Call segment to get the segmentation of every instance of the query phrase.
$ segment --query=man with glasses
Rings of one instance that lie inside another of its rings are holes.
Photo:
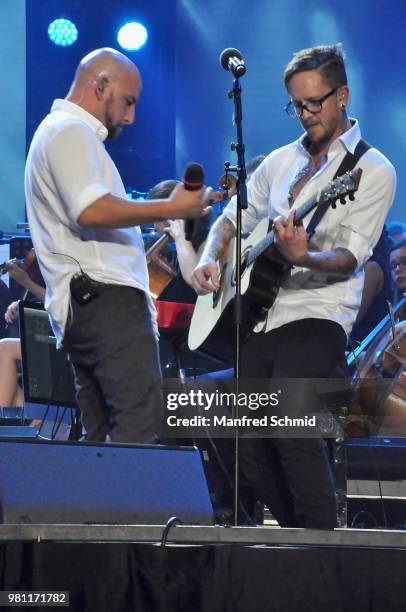
[[[247,377],[304,378],[334,378],[345,376],[345,347],[360,304],[363,282],[363,266],[380,236],[385,218],[393,200],[396,180],[394,168],[380,152],[370,147],[357,164],[364,172],[354,201],[326,211],[309,242],[305,230],[313,213],[304,218],[303,225],[294,226],[295,210],[330,182],[348,152],[353,153],[361,137],[358,121],[348,117],[349,90],[342,51],[339,46],[319,46],[295,53],[285,70],[284,80],[290,99],[285,109],[289,116],[298,119],[305,132],[298,140],[270,153],[255,172],[248,186],[248,208],[242,212],[243,232],[252,231],[259,221],[267,217],[274,219],[276,244],[281,254],[292,266],[290,275],[283,283],[276,300],[266,317],[244,343],[242,350],[242,376]],[[241,439],[241,465],[245,475],[282,526],[321,528],[334,528],[336,524],[335,493],[324,443],[320,438]],[[218,262],[223,250],[235,234],[236,203],[234,198],[213,226],[200,262],[193,274],[193,282],[197,293],[206,294],[219,288]],[[314,413],[318,407],[312,404],[302,407],[309,414]]]

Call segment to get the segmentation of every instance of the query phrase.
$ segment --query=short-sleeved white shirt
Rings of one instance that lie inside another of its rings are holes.
[[[281,287],[276,302],[269,311],[265,323],[257,325],[256,331],[268,331],[293,321],[309,318],[329,319],[341,325],[348,335],[351,331],[360,305],[364,278],[363,265],[370,256],[380,236],[387,213],[393,201],[396,185],[396,175],[393,166],[377,149],[371,148],[362,157],[357,165],[363,172],[357,193],[353,202],[349,201],[344,206],[338,203],[335,211],[331,208],[326,212],[309,244],[310,250],[326,251],[341,247],[349,250],[357,260],[357,270],[350,277],[339,277],[296,266],[292,270],[291,274]],[[247,186],[249,206],[242,213],[243,232],[250,232],[262,218],[287,217],[290,211],[288,201],[289,188],[297,173],[308,163],[309,155],[303,143],[304,134],[299,140],[276,150],[266,157],[251,178]],[[358,122],[352,119],[352,127],[330,145],[326,162],[304,186],[296,198],[292,208],[297,209],[332,180],[347,152],[353,153],[361,137]],[[223,214],[235,224],[236,201],[233,197]],[[313,213],[304,218],[304,227],[308,225]]]
[[[45,306],[49,313],[58,344],[62,342],[68,311],[70,296],[69,284],[73,275],[80,271],[79,265],[92,278],[100,282],[132,286],[148,292],[148,274],[141,231],[139,227],[121,229],[85,228],[78,225],[78,219],[82,212],[102,196],[109,194],[125,198],[126,194],[121,178],[116,167],[103,145],[108,131],[99,120],[77,105],[66,100],[55,100],[49,115],[40,124],[33,138],[28,155],[25,176],[25,187],[28,218],[34,247],[47,288]]]

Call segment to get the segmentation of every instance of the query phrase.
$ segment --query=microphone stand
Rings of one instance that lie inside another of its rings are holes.
[[[241,269],[242,265],[241,248],[242,210],[247,208],[248,204],[247,200],[245,154],[245,146],[243,142],[242,125],[242,117],[241,88],[238,76],[233,80],[233,87],[228,96],[234,100],[234,107],[233,122],[236,126],[237,138],[237,142],[231,144],[231,150],[237,152],[238,166],[231,166],[229,162],[225,162],[225,168],[226,172],[235,172],[237,175],[237,202],[236,235],[235,245],[236,253],[236,290],[234,306],[234,324],[235,328],[234,349],[234,376],[236,397],[238,398],[241,363],[241,343],[242,321],[241,296]],[[238,526],[238,507],[239,497],[238,493],[239,485],[239,430],[237,425],[235,433],[235,452],[234,475],[235,488],[234,493],[234,525]],[[238,418],[238,402],[233,407],[233,417]]]

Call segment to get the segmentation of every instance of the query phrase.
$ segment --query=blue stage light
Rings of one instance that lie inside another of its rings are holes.
[[[61,19],[56,19],[52,22],[50,24],[48,28],[48,34],[51,41],[55,44],[61,46],[68,46],[73,44],[77,40],[78,36],[78,31],[74,23],[67,19],[59,18]]]
[[[128,50],[139,50],[146,42],[148,37],[148,33],[145,27],[141,24],[137,22],[129,22],[122,26],[119,31],[117,37],[118,42],[123,49]]]

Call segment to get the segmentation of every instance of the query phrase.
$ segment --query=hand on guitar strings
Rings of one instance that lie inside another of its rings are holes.
[[[194,270],[191,276],[191,282],[195,290],[198,295],[203,295],[217,291],[220,287],[220,276],[218,263],[213,261],[202,261]]]
[[[274,221],[275,243],[279,251],[289,263],[300,265],[300,263],[306,256],[308,252],[307,239],[307,235],[302,223],[296,224],[295,217],[296,211],[292,210],[286,220],[282,217],[277,217]]]

